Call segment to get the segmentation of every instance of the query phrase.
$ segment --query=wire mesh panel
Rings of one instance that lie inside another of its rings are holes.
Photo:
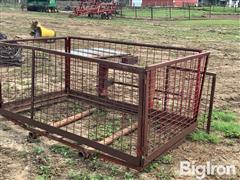
[[[168,143],[181,135],[187,128],[196,127],[196,123],[198,115],[203,82],[206,70],[206,66],[208,55],[207,53],[202,54],[179,60],[174,61],[156,66],[156,68],[152,67],[149,71],[147,81],[148,85],[147,100],[147,116],[146,116],[149,127],[145,127],[148,129],[146,145],[147,147],[145,152],[148,156],[162,148]]]
[[[107,59],[109,61],[117,63],[123,63],[141,66],[144,67],[154,64],[174,60],[172,59],[182,58],[191,55],[196,54],[200,52],[200,50],[196,49],[181,48],[175,47],[161,46],[146,44],[134,43],[111,40],[97,39],[88,38],[70,37],[70,41],[71,53],[82,56],[91,57],[95,57],[103,59]]]
[[[203,129],[207,131],[206,132],[210,133],[211,119],[213,107],[214,100],[214,96],[216,83],[216,74],[211,72],[206,72],[204,85],[203,88],[202,93],[199,113],[198,120],[198,127]]]
[[[25,41],[11,41],[15,44],[0,43],[0,56],[4,56],[3,47],[11,48],[20,55],[14,59],[6,58],[1,62],[1,104],[0,113],[16,123],[33,132],[35,136],[44,135],[76,148],[85,156],[97,152],[103,157],[111,160],[140,170],[159,155],[165,152],[174,145],[177,141],[195,129],[199,112],[200,101],[202,102],[201,109],[208,107],[209,97],[209,89],[211,85],[209,77],[205,78],[207,60],[209,53],[203,53],[199,50],[134,43],[130,43],[108,40],[70,37],[56,39],[50,47],[49,40],[35,40],[36,44],[31,40],[25,40],[32,46],[26,46]],[[204,78],[207,83],[203,86]],[[46,47],[47,49],[38,47]]]
[[[9,46],[0,44],[0,70],[1,78],[0,76],[1,85],[2,103],[5,103],[20,102],[25,99],[31,97],[31,82],[32,60],[32,51],[29,49],[23,49],[19,47]]]
[[[3,41],[9,43],[14,43],[20,45],[25,45],[35,47],[44,48],[50,50],[55,50],[65,52],[66,42],[67,37],[56,37],[52,38],[43,38],[29,39],[25,39],[7,40]]]

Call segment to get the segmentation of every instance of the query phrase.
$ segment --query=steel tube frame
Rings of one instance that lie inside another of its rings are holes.
[[[32,50],[32,68],[31,91],[30,106],[31,114],[31,118],[28,118],[10,111],[11,109],[7,110],[8,106],[14,108],[16,102],[10,103],[2,104],[2,87],[0,83],[0,98],[1,103],[0,110],[0,114],[27,129],[34,132],[51,138],[76,148],[81,148],[80,144],[86,145],[101,151],[100,155],[104,158],[132,168],[140,170],[149,164],[153,159],[167,151],[196,128],[197,123],[192,123],[189,127],[185,128],[183,132],[177,136],[172,138],[165,144],[150,154],[148,154],[148,139],[149,123],[148,116],[149,109],[153,108],[153,104],[155,87],[151,87],[150,83],[155,83],[155,77],[156,68],[167,67],[168,71],[172,64],[182,62],[196,58],[200,58],[204,56],[209,56],[209,52],[203,52],[197,49],[193,49],[154,45],[138,43],[131,43],[119,41],[98,39],[79,37],[62,37],[58,38],[46,38],[34,39],[16,40],[0,42],[0,46],[4,45]],[[73,98],[97,105],[137,115],[138,117],[137,142],[136,157],[128,154],[116,149],[104,145],[83,137],[43,123],[34,120],[35,105],[39,98],[35,94],[35,51],[39,51],[51,54],[65,57],[65,89],[61,95]],[[71,89],[71,76],[70,67],[72,58],[79,59],[83,61],[96,63],[101,67],[107,67],[116,70],[120,70],[133,73],[139,76],[138,86],[137,86],[139,93],[139,104],[135,105],[117,101],[98,96],[83,93]],[[157,48],[190,51],[196,52],[198,54],[172,60],[170,62],[158,63],[145,67],[121,63],[111,62],[103,58],[90,58],[71,54],[71,41],[75,39],[82,40],[100,41],[103,42],[123,44]],[[9,43],[50,40],[65,39],[65,52],[63,52],[36,47]],[[211,90],[211,94],[208,117],[207,132],[210,132],[211,115],[213,107],[213,102],[216,79],[216,75],[213,73],[208,73],[205,68],[202,73],[198,68],[198,80],[201,74],[203,74],[202,85],[199,91],[202,92],[205,75],[213,75],[213,85]],[[69,140],[64,140],[55,136],[55,135],[63,137]],[[164,104],[165,104],[167,100],[165,96]],[[197,104],[195,108],[199,108],[199,104]],[[200,99],[196,102],[200,104]],[[19,100],[19,104],[23,103]],[[29,101],[25,102],[29,105]],[[183,69],[187,71],[189,69]],[[149,92],[152,94],[149,96]]]

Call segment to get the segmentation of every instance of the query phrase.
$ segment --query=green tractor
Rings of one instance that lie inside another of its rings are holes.
[[[57,12],[57,4],[56,0],[27,0],[27,10],[29,11],[33,11],[48,12]]]

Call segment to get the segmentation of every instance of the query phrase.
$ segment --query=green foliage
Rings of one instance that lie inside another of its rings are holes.
[[[164,169],[159,170],[156,174],[155,172],[155,176],[161,180],[169,180],[173,178],[174,176],[172,172],[169,172]]]
[[[74,159],[70,158],[69,159],[65,159],[67,160],[65,161],[67,165],[72,166],[76,166],[77,164],[77,163]]]
[[[90,132],[89,135],[90,138],[97,141],[110,136],[119,129],[120,125],[120,122],[118,121],[109,121],[104,124],[98,124],[100,125],[96,126],[96,130]]]
[[[130,172],[126,172],[124,175],[124,180],[134,180],[134,175]]]
[[[120,173],[118,168],[115,166],[111,164],[109,164],[108,169],[110,170],[110,174],[113,176],[115,176],[119,174]]]
[[[230,138],[240,138],[240,125],[237,121],[237,117],[235,113],[227,111],[225,111],[215,110],[214,112],[213,110],[212,120],[213,118],[212,126],[214,130],[218,131],[223,133],[225,137]]]
[[[164,164],[171,164],[173,161],[172,157],[169,153],[168,155],[161,156],[160,158],[160,162]]]
[[[53,152],[57,154],[59,154],[65,157],[70,158],[74,156],[74,152],[70,150],[70,148],[66,146],[58,145],[54,145],[50,147],[51,152]]]
[[[159,162],[155,162],[157,161],[153,162],[144,169],[144,171],[148,173],[153,171],[157,169],[159,166]]]
[[[44,148],[39,146],[33,146],[33,153],[37,155],[41,155],[40,154],[44,153]]]
[[[41,175],[37,177],[37,180],[45,180],[52,179],[52,178],[54,174],[52,168],[49,166],[41,166],[40,165],[39,170],[38,174]]]
[[[157,161],[152,162],[149,166],[144,169],[144,171],[148,173],[153,171],[157,169],[162,165],[159,164],[163,163],[161,164],[171,164],[173,161],[172,157],[169,153],[168,155],[161,156],[159,160]]]
[[[98,109],[92,114],[99,117],[103,117],[107,115],[107,111],[103,109]]]
[[[240,124],[238,123],[231,122],[219,121],[213,121],[213,124],[212,125],[214,129],[218,131],[223,132],[225,137],[230,138],[240,138]]]
[[[220,142],[220,137],[214,134],[209,134],[205,132],[200,130],[197,130],[190,135],[190,140],[195,141],[206,142],[216,144]]]
[[[80,172],[76,172],[71,170],[69,173],[68,177],[70,178],[68,179],[75,180],[112,180],[113,178],[109,176],[106,176],[99,174],[88,173],[84,172],[85,173]]]
[[[91,170],[95,170],[98,169],[104,165],[98,158],[97,156],[98,155],[94,156],[87,160],[88,162],[88,166]]]
[[[228,122],[236,121],[237,118],[235,113],[226,111],[222,111],[216,110],[217,111],[213,111],[212,118],[214,120],[219,120],[223,121]]]

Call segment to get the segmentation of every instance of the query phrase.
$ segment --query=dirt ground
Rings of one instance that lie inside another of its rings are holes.
[[[237,113],[239,121],[240,111],[240,61],[239,57],[240,47],[240,26],[239,17],[229,20],[211,20],[179,21],[151,21],[114,19],[110,21],[97,19],[77,18],[68,18],[68,15],[60,14],[33,13],[9,10],[0,7],[0,32],[7,34],[11,39],[18,35],[28,35],[30,31],[30,24],[32,20],[38,20],[42,25],[56,30],[58,36],[64,36],[69,35],[107,38],[166,45],[200,48],[211,52],[210,63],[208,70],[217,73],[217,83],[215,103],[215,108],[227,109]],[[108,163],[105,164],[100,161],[94,161],[94,163],[78,158],[72,162],[72,160],[50,151],[49,147],[57,143],[41,137],[39,142],[33,143],[27,143],[27,132],[2,118],[0,121],[0,180],[24,179],[36,179],[37,176],[44,174],[50,174],[49,179],[68,179],[72,171],[77,171],[114,177],[114,179],[131,179],[131,177],[138,179],[164,179],[159,173],[163,171],[169,172],[167,178],[174,179],[196,179],[193,177],[179,177],[179,162],[182,160],[195,160],[197,165],[211,160],[214,164],[235,164],[237,168],[237,175],[232,177],[224,177],[210,176],[206,179],[240,179],[240,143],[239,139],[231,140],[226,139],[221,143],[216,145],[212,144],[193,142],[186,140],[182,145],[170,152],[173,160],[171,164],[160,163],[156,171],[158,175],[148,172],[143,172],[139,173],[121,166],[115,165]],[[45,151],[39,154],[34,151],[34,146],[40,146]]]

